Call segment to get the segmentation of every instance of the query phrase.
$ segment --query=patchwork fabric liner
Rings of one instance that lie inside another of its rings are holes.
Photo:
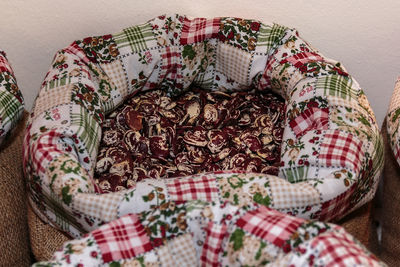
[[[387,128],[390,146],[397,161],[400,165],[400,134],[399,130],[400,124],[399,126],[400,118],[399,119],[400,111],[400,76],[395,83],[394,90],[392,94],[391,101],[388,109],[387,116]]]
[[[50,261],[37,263],[32,266],[176,266],[180,263],[184,266],[264,266],[268,264],[275,266],[386,266],[341,227],[333,224],[314,221],[309,221],[278,212],[265,206],[251,205],[241,208],[227,203],[220,205],[199,201],[189,201],[183,204],[172,202],[165,202],[161,205],[143,213],[126,215],[101,227],[82,238],[66,242],[60,250],[55,253]],[[160,227],[154,227],[149,219],[157,215]],[[160,243],[151,242],[155,235],[163,237]]]
[[[9,133],[16,125],[19,120],[22,116],[24,108],[24,100],[20,90],[19,90],[15,76],[13,70],[10,65],[7,59],[5,52],[0,50],[0,144],[5,140]]]
[[[327,58],[307,44],[296,31],[276,24],[265,24],[259,21],[236,18],[193,19],[176,14],[168,16],[160,16],[140,25],[124,29],[120,33],[86,38],[74,42],[57,53],[43,83],[29,121],[24,141],[24,171],[28,181],[30,203],[38,213],[56,227],[76,237],[129,213],[139,212],[158,204],[157,199],[178,197],[179,200],[204,199],[220,202],[227,201],[240,207],[255,202],[305,219],[337,220],[372,199],[382,168],[382,141],[376,121],[365,95],[357,83],[338,62]],[[140,182],[131,190],[101,195],[96,195],[93,174],[101,132],[101,125],[106,114],[122,103],[126,98],[144,90],[160,88],[172,96],[183,92],[193,81],[200,87],[221,91],[244,90],[254,87],[260,90],[272,90],[283,96],[286,102],[286,118],[281,150],[281,164],[278,177],[257,174],[213,173],[193,177],[181,178],[180,188],[212,186],[213,190],[193,193],[173,191],[174,180]],[[215,185],[201,183],[206,180],[217,181]],[[44,101],[49,94],[57,95],[50,101]],[[270,182],[277,179],[283,182]]]

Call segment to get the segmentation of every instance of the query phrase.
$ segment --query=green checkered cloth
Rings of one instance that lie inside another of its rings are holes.
[[[127,47],[131,47],[132,52],[137,53],[144,50],[148,48],[147,43],[151,41],[155,40],[154,34],[153,34],[151,25],[149,23],[145,23],[137,26],[130,27],[125,29],[121,32],[117,34],[113,35],[114,39],[117,44],[118,48],[119,49]]]
[[[7,91],[0,91],[0,112],[1,124],[5,128],[11,129],[15,126],[19,119],[23,111],[23,106],[14,95]]]
[[[351,78],[345,76],[337,75],[332,75],[328,76],[322,76],[317,79],[316,84],[316,90],[324,90],[324,94],[327,95],[338,97],[348,100],[353,99],[357,99],[359,90],[352,87],[353,83]]]
[[[100,137],[101,128],[98,122],[94,118],[94,116],[87,112],[86,108],[80,107],[80,112],[76,113],[71,112],[71,127],[77,127],[76,132],[80,139],[84,144],[88,152],[91,156],[97,149],[96,145],[99,141]]]
[[[260,46],[266,47],[265,53],[266,52],[267,53],[282,39],[285,32],[288,28],[277,24],[273,24],[272,28],[270,25],[261,24],[257,40],[257,47],[262,47]]]

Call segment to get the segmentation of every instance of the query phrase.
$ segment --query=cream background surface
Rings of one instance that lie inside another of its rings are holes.
[[[57,50],[66,46],[75,40],[94,35],[99,35],[118,32],[122,29],[148,20],[158,15],[169,13],[179,13],[194,17],[231,16],[256,19],[266,22],[274,22],[298,29],[302,37],[328,57],[341,61],[349,72],[354,76],[366,93],[380,125],[386,113],[395,81],[400,73],[400,1],[392,0],[381,1],[371,0],[339,0],[335,1],[307,0],[260,0],[246,1],[198,0],[194,1],[184,0],[136,1],[110,0],[88,0],[84,1],[72,0],[65,1],[55,0],[0,0],[0,48],[5,50],[16,74],[18,82],[26,101],[26,108],[30,110],[53,57]]]

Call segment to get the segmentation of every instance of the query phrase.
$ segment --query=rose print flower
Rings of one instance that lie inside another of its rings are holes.
[[[260,23],[256,22],[252,22],[251,25],[251,30],[254,31],[258,31],[260,27]]]
[[[186,214],[187,213],[184,212],[180,213],[177,217],[177,224],[178,228],[184,231],[184,229],[185,231],[187,227],[186,218]]]
[[[210,207],[208,206],[206,206],[202,212],[203,217],[209,218],[211,221],[214,217],[213,213]]]
[[[285,48],[290,49],[294,49],[295,47],[295,42],[292,40],[290,40],[285,43]]]
[[[76,244],[72,244],[71,249],[74,252],[72,253],[78,254],[82,254],[85,248],[86,248],[86,244],[84,243],[78,243]]]
[[[91,45],[93,46],[97,46],[98,44],[98,39],[95,37],[93,37],[91,41]]]
[[[250,37],[248,40],[248,47],[249,51],[251,51],[255,50],[255,45],[256,39],[254,37]]]
[[[70,71],[69,75],[75,77],[80,75],[80,69],[78,68],[74,68],[74,69]]]
[[[163,38],[159,36],[157,38],[157,42],[160,46],[164,46],[167,45],[167,41]]]
[[[109,46],[109,52],[112,57],[117,57],[119,54],[119,52],[117,48],[116,44],[112,44],[110,45]]]
[[[63,54],[59,53],[61,54],[58,54],[55,60],[55,63],[60,64],[66,61],[67,57]]]
[[[293,148],[290,150],[288,154],[291,160],[294,161],[297,159],[300,151],[299,148],[295,147],[296,148]]]

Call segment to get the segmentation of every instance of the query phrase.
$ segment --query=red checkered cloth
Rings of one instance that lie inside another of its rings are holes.
[[[167,179],[166,182],[169,195],[171,200],[176,201],[199,200],[210,201],[214,201],[218,199],[218,188],[214,177],[200,176],[202,177],[188,178]]]
[[[214,38],[218,37],[220,26],[220,18],[209,19],[203,18],[196,18],[192,20],[185,18],[181,36],[180,40],[180,44],[183,45],[204,41],[205,39]]]
[[[307,132],[313,130],[327,130],[329,125],[329,108],[321,108],[313,107],[305,110],[298,116],[289,122],[289,124],[296,136],[298,138],[303,135]]]
[[[316,215],[320,221],[329,221],[333,219],[334,218],[340,218],[346,214],[350,209],[352,204],[351,203],[351,197],[355,191],[358,185],[354,183],[348,190],[334,198],[330,200],[323,203],[322,204],[321,209]]]
[[[201,257],[200,255],[201,266],[220,266],[219,259],[219,254],[222,250],[222,243],[223,239],[227,236],[227,226],[224,224],[216,224],[211,221],[207,224],[206,233],[206,238],[202,250]]]
[[[271,87],[271,81],[270,74],[272,71],[273,66],[276,62],[276,61],[275,57],[270,57],[270,59],[267,63],[266,67],[257,85],[257,89],[262,90],[266,90],[266,89]]]
[[[74,42],[67,47],[63,49],[66,52],[72,55],[74,55],[79,58],[79,60],[87,64],[91,63],[90,59],[88,58],[83,50],[79,45]]]
[[[323,262],[325,266],[344,266],[342,267],[351,266],[376,266],[378,259],[373,255],[367,255],[365,251],[358,245],[354,242],[352,237],[342,229],[334,231],[330,231],[316,237],[312,242],[311,246],[318,249],[320,252],[318,258]]]
[[[329,167],[331,166],[348,168],[354,170],[358,173],[360,169],[362,164],[361,159],[364,158],[364,153],[362,149],[362,141],[355,138],[352,134],[340,131],[341,130],[334,130],[334,131],[326,133],[324,137],[320,146],[320,150],[319,161]]]
[[[180,61],[181,53],[177,51],[173,51],[170,47],[165,47],[165,52],[161,55],[162,59],[162,63],[160,77],[161,80],[165,78],[168,73],[168,78],[173,80],[177,80],[182,79],[182,75],[177,71],[183,67],[180,63]]]
[[[7,72],[13,75],[14,75],[13,71],[8,61],[7,60],[6,56],[4,52],[0,51],[1,52],[0,55],[0,73],[3,72]]]
[[[40,172],[45,172],[45,168],[50,162],[53,159],[57,156],[64,153],[64,151],[58,147],[58,140],[61,140],[62,134],[56,131],[58,129],[53,129],[44,134],[40,136],[37,140],[31,147],[31,157],[34,168]]]
[[[249,232],[265,240],[270,242],[279,247],[282,247],[284,244],[296,230],[304,221],[304,219],[294,217],[283,214],[276,211],[263,206],[259,208],[248,212],[236,222],[236,225]]]
[[[149,239],[144,228],[136,214],[131,214],[122,217],[107,224],[92,232],[92,235],[99,247],[104,263],[115,261],[122,259],[128,259],[149,251],[153,249]]]
[[[89,65],[91,62],[89,58],[88,58],[83,50],[79,45],[74,42],[63,50],[70,55],[70,57],[75,58],[80,60],[75,60],[74,64],[76,64],[80,66],[80,71],[86,74],[89,79],[92,79],[91,74],[91,73],[86,65],[85,67],[81,62],[86,63],[84,64]]]
[[[295,67],[299,68],[305,64],[305,63],[319,61],[324,61],[323,56],[322,58],[319,54],[312,52],[303,52],[284,59],[280,62],[280,64],[284,64],[288,62],[293,64]]]

